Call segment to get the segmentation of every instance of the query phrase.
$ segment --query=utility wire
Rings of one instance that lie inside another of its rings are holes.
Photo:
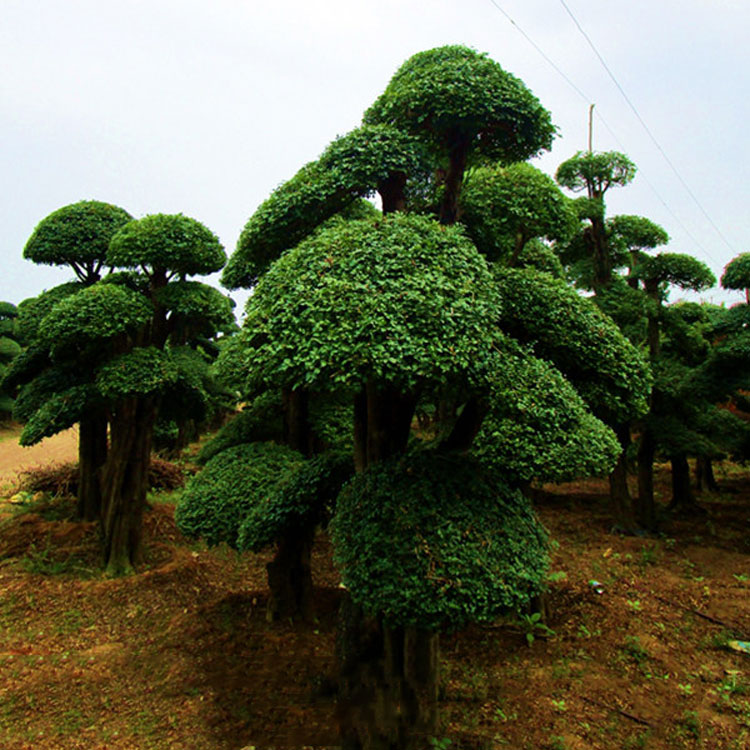
[[[516,22],[498,3],[496,0],[489,0],[493,5],[543,58],[587,104],[592,104],[592,99],[585,94],[572,80]],[[639,173],[654,195],[681,228],[685,234],[703,253],[705,257],[711,260],[718,265],[723,265],[720,261],[711,254],[686,226],[679,216],[675,213],[643,171],[639,168]],[[628,150],[622,143],[616,133],[603,117],[599,108],[594,111],[597,118],[613,138],[623,152]],[[628,97],[622,92],[626,99]],[[581,31],[585,37],[585,32]],[[606,63],[603,62],[606,69]],[[713,225],[711,221],[709,216],[709,221]],[[693,199],[697,201],[693,195]],[[717,232],[721,233],[717,228]]]
[[[688,194],[718,235],[732,252],[736,253],[735,249],[712,219],[666,153],[621,85],[594,44],[564,0],[560,0],[560,2],[600,62],[603,67],[655,146],[671,169]]]

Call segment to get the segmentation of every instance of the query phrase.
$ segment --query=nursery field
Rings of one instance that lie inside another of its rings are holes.
[[[265,565],[271,555],[237,555],[226,547],[210,549],[182,538],[173,523],[175,494],[151,495],[152,507],[145,517],[148,563],[133,577],[107,579],[98,570],[96,526],[69,521],[71,501],[62,499],[0,504],[0,746],[3,750],[106,749],[238,750],[242,748],[335,748],[336,735],[333,681],[336,616],[341,593],[324,531],[318,535],[314,556],[317,620],[313,625],[265,622]],[[604,481],[594,480],[538,489],[535,503],[553,541],[547,626],[526,615],[442,637],[441,730],[426,746],[439,748],[590,749],[637,748],[750,748],[750,656],[727,648],[729,640],[750,636],[750,472],[728,465],[716,467],[721,493],[701,495],[705,516],[665,520],[658,538],[626,538],[610,534]],[[657,474],[662,501],[669,499],[663,471]],[[0,451],[14,442],[0,439]]]

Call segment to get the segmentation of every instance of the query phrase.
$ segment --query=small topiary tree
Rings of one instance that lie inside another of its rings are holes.
[[[6,376],[11,363],[21,353],[22,348],[18,342],[18,336],[16,320],[17,316],[17,308],[9,302],[0,302],[0,384]],[[13,410],[14,402],[12,389],[0,385],[0,421],[9,418]]]

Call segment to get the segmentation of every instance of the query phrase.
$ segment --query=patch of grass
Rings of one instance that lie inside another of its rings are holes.
[[[650,658],[648,651],[644,648],[637,636],[626,636],[622,649],[625,654],[636,663],[640,665],[642,664]]]

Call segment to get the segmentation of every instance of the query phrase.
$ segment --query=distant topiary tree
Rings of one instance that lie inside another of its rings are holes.
[[[24,247],[23,257],[35,263],[68,267],[74,272],[78,282],[61,285],[37,297],[21,310],[21,331],[36,358],[26,360],[23,375],[20,370],[13,376],[16,384],[29,383],[27,396],[36,393],[35,400],[29,399],[21,416],[26,422],[39,409],[33,426],[25,431],[21,441],[27,444],[79,422],[79,475],[77,512],[84,520],[93,520],[99,516],[101,505],[99,474],[107,457],[107,421],[102,402],[90,384],[93,374],[89,362],[73,353],[72,359],[65,362],[58,358],[54,362],[40,351],[39,342],[34,343],[44,317],[58,301],[99,281],[106,264],[107,249],[114,233],[132,218],[128,212],[118,206],[98,201],[82,201],[59,208],[43,219],[36,227]],[[64,408],[61,390],[75,388],[76,398],[66,400]],[[33,380],[44,374],[50,366],[57,372],[34,385]],[[42,416],[45,412],[50,415],[50,422],[44,427]],[[45,382],[54,388],[50,392],[41,387]],[[54,418],[51,410],[54,403],[59,404]]]
[[[10,363],[21,353],[22,348],[18,342],[17,322],[17,308],[9,302],[0,302],[0,382],[4,379],[9,369]],[[7,419],[13,411],[14,399],[12,393],[0,384],[0,419]]]

